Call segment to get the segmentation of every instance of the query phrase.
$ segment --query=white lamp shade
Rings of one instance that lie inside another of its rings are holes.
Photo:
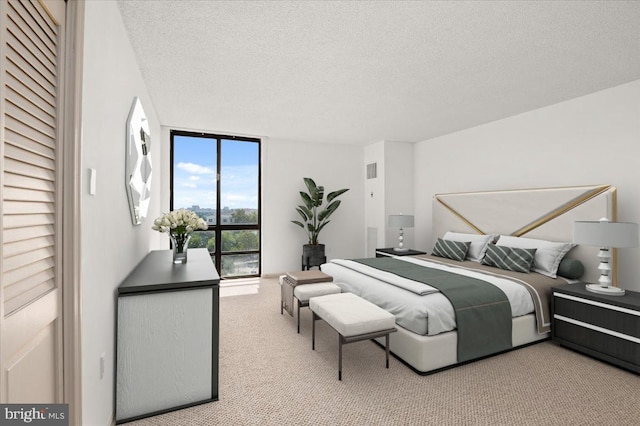
[[[414,226],[414,215],[405,215],[399,214],[401,215],[389,215],[388,223],[389,227],[404,228],[410,228]]]
[[[573,243],[600,247],[603,248],[621,248],[638,247],[639,243],[639,225],[635,223],[600,221],[581,221],[574,222],[573,233]]]

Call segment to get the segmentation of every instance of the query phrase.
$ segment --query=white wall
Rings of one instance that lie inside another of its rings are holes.
[[[431,222],[431,201],[434,194],[450,192],[596,184],[611,184],[618,188],[618,221],[640,222],[640,80],[568,101],[416,144],[415,153],[416,247],[429,251],[432,247]],[[640,290],[640,264],[638,260],[640,249],[619,249],[619,283],[622,288]]]
[[[383,141],[368,145],[364,149],[364,164],[377,163],[377,178],[365,180],[365,216],[366,226],[376,230],[375,237],[375,248],[394,247],[398,245],[399,229],[388,227],[388,219],[389,215],[403,214],[414,215],[413,184],[413,163],[414,143]],[[405,228],[404,233],[404,247],[414,248],[413,228]],[[368,252],[367,256],[374,256],[374,252]],[[367,246],[371,245],[367,241]]]
[[[108,425],[113,417],[115,317],[115,291],[120,283],[149,250],[157,248],[160,234],[150,230],[150,220],[159,215],[159,174],[154,170],[149,218],[140,226],[132,226],[125,187],[125,147],[126,121],[135,95],[140,97],[150,124],[152,161],[154,166],[159,165],[164,157],[160,148],[160,130],[159,121],[148,94],[130,45],[115,1],[86,2],[82,122],[82,153],[83,193],[81,209],[82,256],[82,373],[83,425]],[[88,195],[88,168],[94,168],[97,172],[96,195]],[[106,358],[104,377],[100,378],[100,356],[104,353]]]
[[[414,188],[413,175],[414,163],[413,158],[414,148],[414,144],[402,142],[385,142],[385,212],[384,217],[386,229],[385,236],[385,247],[397,247],[399,242],[399,228],[388,227],[388,219],[389,215],[395,215],[399,214],[414,215]],[[404,228],[403,246],[406,248],[414,248],[415,244],[414,233],[414,228]]]
[[[365,179],[364,185],[365,189],[364,200],[366,227],[371,230],[371,234],[367,233],[367,238],[366,245],[368,250],[366,254],[369,258],[375,256],[375,248],[387,247],[385,239],[385,231],[386,227],[385,216],[385,142],[381,141],[364,147],[364,165],[375,163],[377,173],[376,178],[370,179]],[[368,241],[372,239],[376,241]]]
[[[300,269],[302,249],[302,245],[307,243],[306,234],[290,221],[301,219],[295,209],[301,203],[299,191],[307,191],[302,177],[312,177],[317,185],[325,186],[325,194],[343,188],[350,189],[338,198],[343,202],[330,218],[331,222],[320,233],[319,242],[326,245],[326,255],[328,259],[340,257],[351,258],[365,257],[364,240],[364,216],[363,197],[365,171],[363,161],[363,148],[359,146],[332,144],[316,144],[268,139],[264,139],[262,147],[262,201],[262,275],[270,275]]]

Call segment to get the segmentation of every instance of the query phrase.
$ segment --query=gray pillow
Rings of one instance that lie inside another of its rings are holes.
[[[557,275],[567,278],[572,279],[579,279],[583,275],[584,271],[584,266],[582,262],[576,259],[564,258],[560,263],[558,268]]]
[[[494,244],[489,244],[485,255],[481,262],[483,264],[517,272],[529,273],[534,260],[536,249],[530,249],[516,248],[504,246],[498,246]]]
[[[463,261],[465,258],[469,249],[471,242],[462,242],[449,240],[445,240],[441,238],[437,238],[432,254],[439,257],[442,257],[460,261]]]

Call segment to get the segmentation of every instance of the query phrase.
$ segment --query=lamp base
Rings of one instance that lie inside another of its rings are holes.
[[[621,296],[625,294],[625,290],[621,288],[617,287],[609,286],[603,286],[599,284],[587,284],[585,287],[588,291],[600,294],[608,295],[613,296]]]
[[[395,247],[393,250],[396,252],[406,252],[410,249],[406,248],[400,247]]]

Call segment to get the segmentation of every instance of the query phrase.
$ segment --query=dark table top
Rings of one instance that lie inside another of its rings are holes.
[[[207,249],[203,248],[188,249],[188,259],[186,264],[173,264],[172,250],[159,250],[149,252],[127,277],[118,288],[118,294],[122,295],[146,292],[153,292],[217,286],[221,281],[214,264]]]

